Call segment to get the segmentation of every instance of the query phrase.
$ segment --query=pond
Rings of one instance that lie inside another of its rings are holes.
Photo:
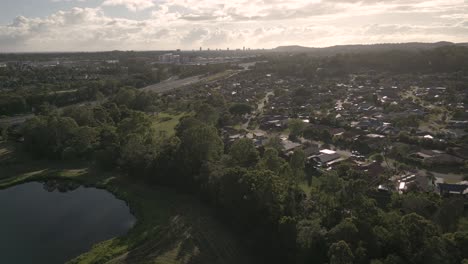
[[[63,263],[89,250],[93,244],[124,234],[133,226],[136,220],[124,201],[118,199],[108,191],[100,189],[78,186],[58,184],[32,182],[16,186],[0,191],[0,263],[12,263],[16,264],[31,263],[45,263],[50,264]]]

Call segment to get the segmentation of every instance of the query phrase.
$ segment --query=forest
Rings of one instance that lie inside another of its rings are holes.
[[[160,135],[154,132],[152,121],[154,112],[166,111],[177,104],[168,97],[127,88],[122,88],[105,103],[95,106],[72,106],[60,112],[53,108],[48,108],[22,126],[25,149],[37,157],[62,160],[86,160],[105,170],[119,170],[132,179],[151,185],[164,185],[196,196],[213,208],[221,219],[240,235],[245,244],[261,263],[330,263],[334,264],[357,263],[468,263],[468,222],[464,214],[464,199],[454,197],[447,198],[415,189],[403,195],[385,195],[375,190],[368,175],[345,164],[335,170],[319,175],[308,170],[304,153],[300,149],[289,157],[279,154],[282,147],[273,141],[258,150],[250,139],[240,139],[229,145],[224,144],[219,132],[223,119],[237,108],[228,103],[216,94],[189,104],[186,116],[182,118],[176,127],[174,135]],[[310,177],[312,183],[310,192],[303,192],[298,183],[305,177]]]

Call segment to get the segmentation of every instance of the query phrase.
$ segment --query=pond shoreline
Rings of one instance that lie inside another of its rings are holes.
[[[202,263],[253,263],[251,254],[246,252],[241,242],[231,231],[218,221],[211,209],[190,195],[179,193],[175,190],[165,187],[148,185],[128,178],[116,172],[109,173],[94,169],[87,164],[72,164],[60,162],[44,161],[39,161],[28,158],[22,158],[12,166],[7,167],[0,165],[0,172],[6,171],[0,179],[0,190],[29,182],[68,181],[87,187],[103,189],[111,193],[115,198],[125,202],[136,221],[132,228],[124,235],[95,244],[89,251],[66,263],[105,263],[111,261],[115,263],[143,263],[152,262],[174,264],[188,263],[196,259]],[[187,248],[189,244],[193,246]]]
[[[112,193],[103,188],[86,187],[73,181],[63,180],[53,180],[48,182],[40,181],[31,181],[12,186],[0,191],[0,200],[5,216],[1,220],[1,233],[6,235],[0,241],[1,248],[6,249],[0,258],[0,262],[11,263],[30,263],[34,260],[40,263],[63,263],[79,256],[91,250],[93,246],[107,240],[125,236],[133,227],[136,223],[136,216],[132,214],[127,202],[118,198]]]
[[[85,179],[86,175],[80,177],[58,176],[56,175],[42,174],[32,176],[18,179],[13,179],[9,182],[3,183],[4,179],[0,180],[0,190],[8,189],[9,188],[23,184],[31,182],[38,182],[43,184],[49,181],[63,181],[72,182],[80,186],[87,188],[94,188],[108,191],[110,193],[117,199],[124,201],[129,208],[132,215],[136,217],[136,222],[134,226],[136,226],[139,220],[137,214],[131,205],[131,201],[126,193],[115,186],[115,184],[113,187],[111,181],[104,183],[97,181],[92,181]],[[10,178],[6,179],[10,181]],[[132,230],[130,228],[129,232]]]

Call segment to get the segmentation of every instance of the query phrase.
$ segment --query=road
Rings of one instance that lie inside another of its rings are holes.
[[[242,126],[241,127],[246,130],[247,130],[250,122],[252,118],[252,116],[263,113],[263,109],[268,102],[269,96],[273,96],[275,94],[272,92],[267,92],[264,98],[263,98],[259,101],[257,109],[251,115],[247,121],[246,123],[242,124]]]
[[[220,78],[224,79],[228,79],[244,71],[248,71],[250,67],[256,65],[257,61],[253,62],[241,63],[237,64],[244,69],[240,70],[236,70],[231,74],[227,76],[223,76],[223,73],[214,74],[204,77],[201,75],[180,79],[176,76],[173,76],[166,80],[159,83],[142,88],[143,90],[148,91],[152,91],[160,93],[166,92],[174,89],[179,88],[190,85],[200,82],[205,81],[209,82]],[[261,61],[264,62],[266,61]]]
[[[192,76],[194,77],[189,77],[181,79],[177,77],[172,77],[166,80],[159,83],[142,88],[142,90],[147,91],[153,91],[159,93],[167,92],[168,91],[185,86],[197,83],[203,80],[200,76]]]

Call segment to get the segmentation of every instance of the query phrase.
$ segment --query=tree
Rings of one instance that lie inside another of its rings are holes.
[[[84,127],[78,127],[74,133],[74,137],[70,140],[69,145],[75,150],[78,155],[85,155],[90,153],[96,144],[98,139],[98,132],[96,129],[86,126],[82,126]]]
[[[289,261],[293,261],[295,259],[296,245],[296,238],[297,234],[296,223],[297,220],[293,217],[289,216],[282,216],[279,220],[279,225],[280,245],[283,251],[284,249],[284,254]]]
[[[103,105],[109,114],[114,123],[116,123],[120,121],[122,116],[121,110],[119,108],[115,103],[108,102],[104,104]]]
[[[154,133],[152,126],[152,121],[149,116],[141,112],[132,111],[129,117],[123,119],[119,124],[117,128],[117,131],[121,139],[124,139],[131,134],[137,134],[145,138],[151,137]]]
[[[316,129],[312,127],[307,127],[303,129],[303,137],[307,139],[313,140],[314,139],[320,139],[320,132]]]
[[[203,163],[219,159],[224,150],[223,142],[217,133],[217,130],[213,127],[205,125],[201,125],[190,128],[184,131],[181,140],[181,152],[182,162],[186,165],[185,169],[189,170],[192,173],[189,175],[197,175]]]
[[[327,247],[325,238],[327,233],[326,229],[320,225],[320,219],[309,220],[307,219],[303,219],[298,222],[297,227],[297,237],[296,242],[298,246],[298,257],[299,263],[325,263],[327,259]]]
[[[460,253],[460,257],[463,259],[468,259],[468,253],[466,249],[468,248],[468,231],[463,231],[465,232],[456,232],[452,234],[448,235]]]
[[[34,112],[38,115],[42,115],[46,116],[47,115],[52,115],[55,111],[56,113],[57,107],[54,105],[49,104],[51,103],[45,102],[37,106],[37,107]]]
[[[252,140],[245,138],[238,140],[234,142],[229,151],[229,154],[236,165],[243,167],[249,167],[253,166],[257,163],[259,156],[258,152]]]
[[[274,136],[269,139],[265,145],[265,147],[271,148],[275,149],[278,153],[282,151],[283,149],[282,141],[278,136]]]
[[[290,165],[292,169],[294,178],[295,178],[296,182],[301,181],[304,179],[305,173],[304,171],[305,167],[305,163],[306,159],[304,151],[300,150],[296,150],[291,156],[290,161]]]
[[[299,119],[290,119],[288,122],[288,127],[290,131],[290,136],[293,140],[294,139],[301,135],[303,129],[305,125],[303,121]]]
[[[124,87],[120,89],[113,99],[113,103],[114,102],[118,105],[124,105],[128,107],[128,108],[132,108],[134,101],[135,101],[136,93],[135,89],[130,87]]]
[[[220,171],[218,175],[211,175],[210,184],[214,186],[213,191],[215,198],[215,202],[221,205],[229,211],[230,208],[234,208],[238,207],[241,202],[243,197],[242,188],[240,184],[241,180],[243,176],[246,172],[246,168],[237,167],[232,168],[227,168]],[[238,214],[233,214],[236,222],[244,216]]]
[[[354,255],[353,255],[351,250],[348,245],[345,241],[338,241],[340,242],[333,243],[330,247],[328,252],[329,256],[330,264],[352,264],[354,259]]]
[[[439,224],[443,231],[447,232],[456,230],[459,219],[463,217],[464,207],[464,199],[457,197],[452,197],[444,199],[440,205],[435,217],[435,222]]]
[[[348,243],[351,243],[356,242],[357,237],[358,233],[358,230],[356,226],[351,218],[346,218],[337,225],[330,230],[328,236],[329,234],[329,237],[332,242],[345,241]]]
[[[406,215],[401,218],[401,226],[403,246],[404,254],[407,259],[414,263],[424,263],[420,262],[425,258],[426,250],[428,241],[433,237],[438,235],[437,229],[433,223],[421,216],[412,212],[411,214]]]
[[[252,111],[252,107],[250,105],[243,103],[236,103],[230,106],[229,111],[232,115],[238,116],[242,116],[242,115],[250,113]]]
[[[72,118],[56,116],[42,116],[33,118],[27,121],[23,125],[22,130],[25,140],[25,148],[38,155],[44,155],[51,158],[57,158],[61,156],[64,149],[70,146],[70,142],[76,134],[78,126]],[[67,151],[71,153],[71,150]]]
[[[210,105],[205,103],[198,107],[195,117],[206,124],[211,125],[216,125],[218,121],[219,117],[219,113],[218,112],[215,108]]]
[[[101,106],[98,106],[93,108],[93,113],[94,121],[95,123],[100,125],[107,124],[113,124],[114,122],[109,112],[105,108]]]
[[[145,141],[142,135],[135,134],[131,134],[126,138],[126,143],[122,145],[120,158],[119,163],[121,167],[125,170],[131,175],[142,177],[145,173],[148,168],[153,158],[153,153],[151,149],[148,144],[145,144]]]
[[[157,94],[156,94],[152,92],[137,92],[136,95],[132,104],[133,109],[139,110],[142,111],[147,111],[149,110],[157,104]]]
[[[326,143],[331,143],[332,141],[332,136],[328,130],[325,129],[321,131],[320,135],[320,139],[324,141]]]
[[[96,126],[96,122],[95,122],[93,109],[89,107],[85,106],[69,106],[64,109],[62,115],[64,116],[73,118],[77,123],[78,125],[83,126]]]
[[[272,171],[276,173],[279,173],[282,167],[282,166],[285,162],[283,159],[278,156],[278,152],[275,149],[271,148],[267,148],[264,153],[258,164],[259,168],[268,170]]]
[[[22,96],[14,94],[15,95],[1,95],[0,98],[0,115],[8,115],[20,113],[27,111],[27,106],[26,101]]]
[[[430,218],[436,213],[437,209],[437,200],[435,200],[430,196],[423,193],[415,193],[409,193],[403,196],[399,197],[399,199],[395,201],[400,203],[395,206],[405,213],[409,214],[410,213],[416,213],[421,216],[428,218]]]
[[[198,126],[202,126],[204,125],[200,120],[190,116],[188,116],[181,118],[181,119],[175,128],[177,138],[178,137],[182,137],[184,132],[189,129]]]
[[[216,108],[224,108],[226,103],[224,96],[220,93],[216,91],[212,91],[210,96],[207,98],[206,102],[212,106]]]

